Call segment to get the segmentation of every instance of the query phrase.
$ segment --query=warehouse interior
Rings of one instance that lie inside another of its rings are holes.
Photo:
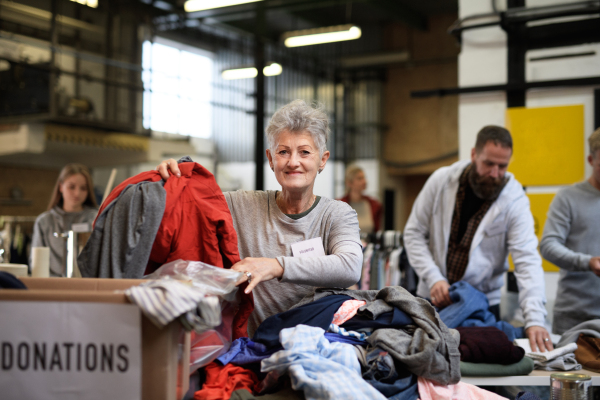
[[[382,203],[381,231],[395,231],[401,237],[419,193],[434,170],[471,158],[478,131],[489,124],[508,128],[512,135],[515,150],[508,169],[522,185],[530,203],[537,239],[541,240],[550,203],[560,189],[587,179],[593,172],[587,139],[600,125],[600,1],[556,0],[261,0],[196,11],[189,0],[0,0],[0,227],[3,246],[8,249],[17,225],[28,240],[21,260],[5,259],[4,263],[30,263],[30,242],[37,216],[45,212],[62,168],[69,163],[80,163],[89,167],[99,205],[111,189],[137,174],[155,169],[162,161],[189,156],[213,174],[221,191],[281,189],[266,157],[266,127],[276,110],[296,99],[321,106],[330,120],[329,162],[315,180],[314,194],[336,200],[347,194],[345,178],[348,166],[360,166],[368,183],[364,193]],[[286,40],[299,34],[320,34],[335,31],[358,31],[357,39],[288,48]],[[514,273],[505,275],[501,306],[503,318],[522,322]],[[560,269],[543,258],[547,322],[551,327]]]

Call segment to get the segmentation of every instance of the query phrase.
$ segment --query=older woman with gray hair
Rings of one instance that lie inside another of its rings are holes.
[[[249,320],[248,330],[250,337],[261,322],[269,316],[288,310],[317,287],[349,287],[358,281],[361,272],[362,254],[356,213],[348,204],[316,195],[313,191],[316,176],[323,171],[330,155],[326,148],[329,131],[327,115],[321,110],[310,106],[301,100],[296,100],[279,109],[272,117],[266,129],[268,144],[266,155],[281,189],[274,191],[244,191],[226,192],[225,195],[238,237],[238,247],[242,260],[233,266],[234,270],[245,272],[249,282],[246,292],[254,292],[255,310]],[[165,180],[169,177],[168,169],[175,175],[179,173],[176,160],[172,159],[161,163],[157,168]]]

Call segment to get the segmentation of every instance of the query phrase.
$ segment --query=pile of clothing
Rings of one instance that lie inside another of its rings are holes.
[[[557,345],[559,347],[569,346],[571,344],[576,344],[577,348],[573,351],[575,359],[584,369],[595,372],[600,372],[600,319],[596,319],[581,323],[575,326],[563,334]]]
[[[465,376],[503,376],[526,375],[532,372],[534,365],[533,359],[525,357],[525,351],[521,348],[514,345],[513,340],[524,337],[524,329],[520,327],[515,327],[504,321],[497,321],[495,315],[489,311],[489,304],[486,295],[466,282],[460,281],[453,284],[449,290],[450,297],[453,303],[439,311],[440,318],[450,328],[455,328],[460,334],[460,341],[459,348],[461,360],[460,364],[461,374]]]
[[[388,287],[381,290],[361,291],[338,289],[319,289],[288,311],[271,316],[262,323],[251,338],[240,338],[232,343],[231,349],[204,369],[204,381],[200,390],[195,393],[194,399],[199,400],[266,398],[307,399],[387,399],[404,400],[448,398],[501,399],[497,395],[460,381],[460,336],[457,330],[449,329],[429,302],[413,296],[401,287]]]
[[[515,343],[524,349],[527,357],[531,358],[534,363],[534,369],[540,370],[557,371],[575,371],[583,369],[595,372],[600,372],[600,320],[590,320],[577,325],[566,332],[561,336],[553,351],[545,352],[532,352],[530,348],[528,340],[515,340]]]
[[[561,347],[556,346],[554,350],[542,352],[538,351],[534,352],[531,349],[529,339],[516,339],[514,343],[524,350],[526,356],[534,361],[534,369],[538,370],[559,371],[573,371],[581,369],[581,365],[576,360],[573,352],[577,349],[577,345],[574,342]]]

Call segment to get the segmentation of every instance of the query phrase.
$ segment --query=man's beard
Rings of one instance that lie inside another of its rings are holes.
[[[504,177],[495,178],[482,176],[477,173],[475,164],[473,164],[468,176],[470,186],[476,196],[483,200],[495,200],[503,189],[508,179]]]

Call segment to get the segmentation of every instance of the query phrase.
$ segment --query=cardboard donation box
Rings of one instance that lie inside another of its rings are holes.
[[[177,320],[160,329],[151,323],[135,305],[130,304],[123,293],[115,292],[140,284],[141,280],[73,278],[20,278],[29,290],[4,289],[0,291],[0,384],[0,397],[4,400],[33,398],[52,399],[179,400],[188,391],[190,335],[185,332]]]

